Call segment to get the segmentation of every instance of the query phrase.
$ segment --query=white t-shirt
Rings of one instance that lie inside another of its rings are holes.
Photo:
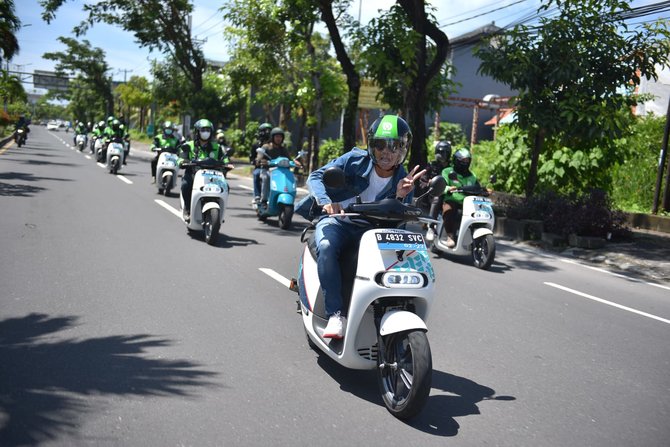
[[[379,176],[373,167],[369,180],[369,186],[360,195],[362,204],[363,203],[373,202],[381,191],[384,190],[391,180],[393,176],[384,178]],[[342,208],[344,208],[350,204],[355,202],[355,196],[354,198],[348,199],[339,203]]]

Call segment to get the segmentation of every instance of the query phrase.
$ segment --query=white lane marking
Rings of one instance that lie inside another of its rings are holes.
[[[634,282],[640,283],[668,290],[670,290],[670,287],[660,284],[641,280],[635,277],[610,271],[605,269],[592,266],[585,263],[559,256],[543,253],[542,252],[518,246],[513,244],[505,243],[507,241],[496,240],[496,243],[502,245],[528,253],[570,264],[589,269]]]
[[[89,159],[89,160],[93,158],[89,155],[85,155],[85,158]]]
[[[274,279],[278,282],[286,287],[290,287],[290,280],[273,270],[268,268],[259,268],[259,270]]]
[[[178,210],[173,207],[162,200],[160,199],[153,199],[156,203],[170,212],[180,219],[182,219],[182,213]]]
[[[244,189],[253,191],[253,188],[245,185],[236,185],[239,187]]]
[[[623,310],[643,316],[663,322],[670,325],[670,320],[659,317],[655,315],[644,312],[625,306],[615,303],[572,289],[554,283],[548,282],[544,282],[544,284],[585,298]]]
[[[106,165],[102,163],[98,162],[97,165],[102,168],[105,169],[106,167]]]
[[[117,174],[116,177],[123,181],[124,182],[128,184],[133,184],[133,182],[125,177],[125,176]]]

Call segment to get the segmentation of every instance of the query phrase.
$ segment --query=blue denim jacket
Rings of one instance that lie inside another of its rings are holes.
[[[307,183],[310,194],[302,199],[296,206],[295,212],[310,221],[317,217],[321,214],[321,209],[325,204],[340,202],[355,197],[363,192],[369,185],[369,177],[373,168],[373,163],[367,151],[359,148],[355,148],[311,173],[308,178]],[[344,172],[346,178],[345,187],[336,189],[326,188],[322,181],[322,177],[325,170],[334,166],[341,168]],[[383,191],[378,194],[376,200],[395,196],[398,183],[408,174],[402,165],[394,173],[392,180]],[[411,203],[412,197],[411,193],[405,197],[404,203]]]

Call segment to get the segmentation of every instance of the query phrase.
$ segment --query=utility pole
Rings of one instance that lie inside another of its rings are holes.
[[[668,109],[666,113],[666,121],[659,160],[657,173],[657,177],[653,202],[652,214],[658,214],[659,201],[661,193],[664,167],[667,155],[668,141],[670,133],[670,99],[669,97],[668,105]],[[670,207],[670,194],[667,189],[670,185],[666,184],[665,192],[663,202],[663,208],[667,211]]]
[[[117,71],[118,73],[123,72],[124,74],[124,84],[128,83],[127,82],[127,73],[134,71],[131,69],[118,69]],[[127,108],[126,123],[124,123],[128,125],[128,131],[130,128],[130,106],[126,103]]]

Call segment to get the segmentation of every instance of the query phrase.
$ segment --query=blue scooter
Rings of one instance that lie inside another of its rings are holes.
[[[291,225],[294,209],[294,204],[296,193],[296,183],[294,175],[291,169],[296,166],[294,162],[285,157],[278,157],[268,162],[269,173],[265,173],[266,180],[269,181],[269,185],[263,184],[263,189],[269,188],[269,192],[265,195],[268,202],[254,203],[253,206],[256,211],[258,219],[262,221],[266,221],[268,217],[278,216],[279,227],[283,229],[288,229]]]

